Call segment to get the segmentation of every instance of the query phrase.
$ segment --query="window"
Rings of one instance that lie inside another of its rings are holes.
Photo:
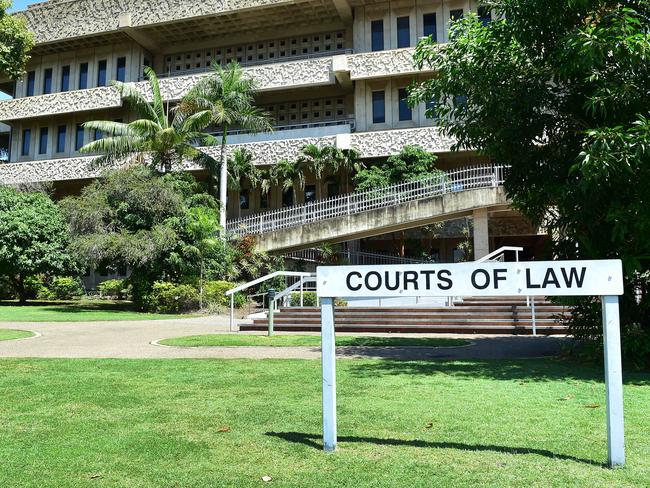
[[[263,209],[267,209],[269,206],[269,192],[267,192],[261,191],[260,196],[260,208]]]
[[[22,148],[21,155],[24,156],[28,156],[30,151],[31,141],[31,130],[29,129],[24,129],[23,131],[22,144]]]
[[[372,115],[374,124],[385,123],[385,96],[384,91],[372,91]]]
[[[339,195],[339,183],[336,181],[329,181],[327,184],[327,192],[328,198],[334,197]]]
[[[57,140],[56,151],[57,153],[61,153],[65,151],[66,141],[66,131],[67,129],[65,125],[62,125],[58,127],[57,132]]]
[[[425,114],[428,119],[436,120],[438,118],[436,114],[434,112],[436,108],[437,104],[437,101],[432,99],[426,102],[425,107],[426,112]]]
[[[371,51],[380,51],[384,50],[384,35],[383,20],[379,19],[371,22]]]
[[[429,13],[423,15],[423,36],[431,36],[434,41],[437,39],[437,24],[436,13]]]
[[[61,91],[64,92],[69,91],[70,87],[70,66],[68,65],[62,67],[61,76]]]
[[[36,72],[34,71],[30,71],[27,75],[27,86],[25,90],[25,96],[29,97],[33,97],[34,95],[34,85],[36,82]]]
[[[408,94],[406,88],[402,88],[398,90],[399,102],[399,121],[408,121],[412,120],[412,111],[408,104],[407,100]]]
[[[457,108],[465,108],[467,104],[468,99],[466,95],[458,95],[454,97],[453,102],[454,106]]]
[[[487,7],[479,7],[478,10],[478,15],[479,19],[483,25],[484,26],[485,26],[492,20],[491,15],[491,10]]]
[[[396,19],[397,25],[397,47],[399,48],[410,47],[410,39],[409,16],[399,17]]]
[[[78,151],[83,147],[84,143],[84,129],[82,125],[83,124],[77,124],[76,128],[75,141],[75,150]]]
[[[282,205],[283,207],[292,206],[294,201],[294,193],[293,189],[287,189],[289,190],[284,190],[282,194]]]
[[[106,86],[107,80],[107,61],[105,60],[100,60],[98,64],[97,79],[97,87]]]
[[[35,71],[30,71],[27,76],[26,95],[27,96],[34,96],[35,92]]]
[[[246,210],[250,208],[250,193],[249,189],[242,189],[241,191],[240,189],[239,197],[240,209]]]
[[[307,203],[312,202],[316,200],[316,186],[314,185],[307,185],[305,186],[304,195],[304,202]]]
[[[103,132],[99,130],[95,129],[94,134],[94,140],[99,140],[103,139]]]
[[[45,154],[47,153],[48,141],[49,131],[47,127],[43,127],[40,129],[39,140],[39,154]]]
[[[81,65],[80,63],[79,76],[79,81],[78,88],[80,89],[84,89],[88,88],[88,63],[82,63]]]
[[[48,68],[44,70],[43,87],[43,94],[48,94],[52,93],[52,77],[53,75],[52,68]]]
[[[450,10],[450,20],[454,21],[459,20],[463,18],[463,9],[453,9],[455,10]]]
[[[117,59],[117,67],[116,80],[121,82],[125,82],[126,80],[126,59],[125,57],[121,57]]]

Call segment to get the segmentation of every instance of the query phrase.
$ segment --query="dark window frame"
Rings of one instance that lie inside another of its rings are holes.
[[[47,154],[48,147],[49,143],[49,127],[41,127],[39,131],[39,139],[38,154],[41,155]]]
[[[78,85],[78,89],[87,89],[88,87],[89,65],[89,63],[80,63],[79,68]]]
[[[26,88],[26,95],[27,97],[34,96],[35,94],[36,71],[30,71],[27,73]]]
[[[21,156],[29,156],[31,148],[31,129],[27,128],[28,129],[23,129],[22,134]]]
[[[371,51],[375,52],[378,51],[382,51],[385,49],[384,34],[384,23],[383,19],[371,20]]]
[[[97,87],[102,87],[107,85],[108,79],[107,70],[108,66],[107,64],[107,60],[99,60],[97,66]]]
[[[409,121],[413,121],[413,116],[412,109],[408,105],[407,99],[408,93],[406,88],[398,88],[398,100],[399,98],[398,107],[398,117],[400,122]]]
[[[66,65],[62,67],[61,74],[61,92],[66,92],[70,90],[70,81],[71,69],[70,65]]]
[[[53,90],[53,68],[46,68],[43,72],[43,85],[42,94],[51,94]]]
[[[117,59],[116,66],[116,80],[122,82],[126,82],[126,74],[127,72],[126,67],[127,61],[126,57],[122,56]]]
[[[431,12],[423,14],[423,35],[427,36],[431,35],[433,40],[437,40],[437,16],[436,12]],[[432,20],[434,22],[429,22]]]
[[[411,42],[410,39],[410,16],[402,16],[396,18],[397,49],[402,48],[410,47]]]
[[[57,137],[56,152],[61,153],[65,152],[66,143],[67,135],[67,125],[60,125],[57,129]]]
[[[385,90],[377,90],[372,92],[372,116],[373,124],[382,124],[386,123],[386,105]]]

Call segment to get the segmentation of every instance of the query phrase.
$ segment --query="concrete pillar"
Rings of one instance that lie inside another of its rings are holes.
[[[480,208],[473,211],[473,238],[474,260],[480,259],[490,253],[489,246],[488,215],[488,212],[487,208]]]

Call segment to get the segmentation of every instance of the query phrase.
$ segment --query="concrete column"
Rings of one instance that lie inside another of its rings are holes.
[[[487,208],[481,208],[473,211],[473,238],[474,260],[479,259],[490,253],[489,246],[488,215],[488,211]]]

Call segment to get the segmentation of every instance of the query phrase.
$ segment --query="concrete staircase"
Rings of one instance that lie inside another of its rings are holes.
[[[427,333],[496,334],[532,334],[531,308],[526,305],[526,300],[519,297],[483,298],[469,297],[451,307],[366,308],[346,307],[337,307],[335,316],[337,332],[380,332]],[[274,315],[274,329],[278,331],[320,331],[320,309],[315,307],[282,308]],[[537,334],[544,335],[566,334],[567,330],[559,319],[570,312],[564,307],[555,305],[537,298],[535,305],[536,324]],[[240,331],[258,331],[267,330],[269,322],[265,319],[254,319],[253,324],[241,324]]]

